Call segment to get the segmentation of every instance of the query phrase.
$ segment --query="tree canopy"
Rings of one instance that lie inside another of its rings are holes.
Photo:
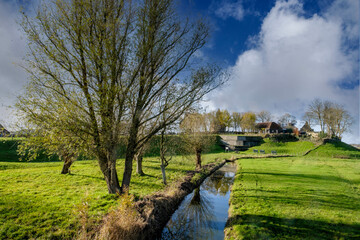
[[[209,29],[203,20],[193,21],[181,19],[176,15],[172,0],[144,0],[133,3],[129,0],[116,1],[112,0],[72,0],[64,1],[42,2],[35,18],[24,15],[22,26],[29,40],[29,53],[26,59],[28,63],[24,66],[31,78],[24,95],[20,96],[17,106],[23,116],[23,120],[33,129],[47,129],[51,132],[62,132],[64,137],[83,139],[87,141],[86,150],[96,157],[107,184],[109,193],[122,192],[129,188],[134,155],[149,139],[163,128],[173,123],[206,94],[222,83],[220,69],[214,65],[198,64],[192,61],[195,52],[204,46],[209,34]],[[125,136],[127,144],[123,178],[121,188],[119,183],[116,168],[117,153],[121,135]],[[166,111],[166,118],[162,117]]]

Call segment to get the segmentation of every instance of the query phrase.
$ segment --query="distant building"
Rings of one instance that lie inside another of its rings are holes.
[[[260,145],[263,140],[263,138],[259,136],[244,136],[224,135],[220,135],[222,145],[226,148],[224,149],[237,150],[246,150],[251,147],[255,146]]]
[[[291,133],[289,134],[293,133],[297,135],[297,137],[300,133],[297,127],[293,124],[290,123],[285,127],[284,132],[285,133]]]
[[[255,128],[260,132],[265,133],[281,133],[283,129],[282,129],[280,125],[274,122],[262,122],[264,123],[260,123],[256,124]]]
[[[0,124],[0,137],[3,137],[11,135],[9,134],[11,133]]]
[[[305,132],[306,133],[315,131],[310,127],[310,126],[308,122],[306,121],[302,128],[301,127],[300,132]]]

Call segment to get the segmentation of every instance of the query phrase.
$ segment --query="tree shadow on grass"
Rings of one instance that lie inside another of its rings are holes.
[[[149,178],[153,178],[157,179],[158,178],[154,175],[152,175],[145,173],[141,175],[138,174],[134,174],[134,176],[136,176],[140,178],[144,177],[145,179],[145,177]]]
[[[265,175],[283,177],[300,178],[315,179],[313,180],[335,181],[347,183],[359,183],[360,181],[350,181],[346,179],[334,176],[326,175],[305,174],[299,174],[293,173],[295,174],[279,173],[259,172],[248,172],[244,171],[243,174],[256,175]]]
[[[329,209],[337,209],[340,211],[344,211],[351,210],[355,211],[360,209],[360,203],[357,198],[344,195],[340,194],[325,195],[325,194],[308,195],[300,193],[296,196],[292,197],[288,196],[281,195],[287,193],[283,193],[276,196],[260,196],[256,194],[247,194],[247,198],[251,199],[252,198],[258,201],[262,201],[272,203],[277,203],[291,205],[289,204],[300,206],[313,206],[317,204],[323,207],[327,207]]]
[[[227,222],[226,227],[231,229],[236,228],[235,232],[243,239],[360,239],[360,224],[337,224],[316,220],[310,220],[295,218],[282,218],[259,215],[243,214],[245,215],[236,215],[229,218]]]
[[[105,177],[99,177],[87,175],[75,173],[71,173],[67,175],[69,176],[73,176],[77,177],[77,176],[89,178],[100,180],[102,180],[103,182],[104,178]]]

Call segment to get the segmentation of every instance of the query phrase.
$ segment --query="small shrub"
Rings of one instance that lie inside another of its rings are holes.
[[[322,131],[320,133],[319,131],[318,137],[319,139],[323,139],[328,138],[328,134]]]
[[[273,135],[270,137],[270,141],[275,142],[295,142],[299,140],[297,137],[291,134],[275,134],[277,135]]]
[[[90,212],[90,207],[89,205],[90,199],[87,193],[86,193],[85,197],[80,204],[76,205],[75,206],[73,211],[77,217],[78,222],[80,226],[79,225],[79,230],[77,234],[77,239],[80,240],[86,240],[90,238],[88,237],[94,235],[94,230],[93,228],[95,224],[95,220],[94,219],[90,217],[89,210]]]

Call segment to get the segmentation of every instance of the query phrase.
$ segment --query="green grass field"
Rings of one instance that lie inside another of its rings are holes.
[[[242,159],[237,162],[238,170],[231,194],[230,218],[226,229],[227,239],[360,239],[360,161],[359,152],[345,144],[327,144],[321,146],[305,157],[272,158],[254,159]]]
[[[86,161],[78,161],[73,164],[70,175],[64,175],[60,174],[62,162],[4,162],[0,162],[0,239],[73,239],[76,235],[79,224],[79,217],[85,203],[88,208],[88,213],[90,218],[95,221],[100,220],[110,207],[117,204],[117,196],[107,194],[106,183],[96,161],[92,160]],[[162,182],[159,158],[144,158],[144,168],[145,176],[138,176],[134,172],[129,192],[139,198],[164,188]],[[186,171],[194,169],[194,161],[190,158],[179,157],[173,159],[167,169],[167,177],[169,184],[185,175]],[[203,155],[203,164],[216,161],[220,161],[229,154],[216,153]],[[121,182],[124,160],[120,159],[117,166]]]
[[[275,150],[280,154],[294,155],[295,157],[243,159],[237,161],[238,171],[231,196],[230,221],[226,231],[229,239],[360,239],[360,159],[359,151],[345,144],[326,144],[316,148],[313,143],[302,141],[286,143],[275,143],[265,140],[265,144],[254,148],[268,152]],[[60,175],[62,162],[18,162],[14,142],[8,140],[0,144],[0,239],[75,239],[84,209],[92,221],[100,221],[112,206],[117,206],[117,196],[107,194],[106,184],[95,160],[79,161],[75,162],[69,175]],[[159,159],[155,157],[146,157],[144,163],[145,176],[133,175],[130,192],[137,199],[163,189]],[[194,169],[194,159],[176,156],[167,168],[168,182],[173,182],[185,175],[186,171]],[[203,155],[203,164],[230,158],[234,153],[221,153],[221,148],[215,147],[212,154]],[[121,182],[124,159],[118,159],[118,171]],[[245,152],[241,152],[237,156],[253,155],[252,148]],[[306,157],[300,156],[315,147]]]
[[[256,146],[248,149],[248,150],[244,153],[253,155],[258,154],[253,152],[254,149],[260,150],[264,150],[266,154],[271,154],[272,151],[276,151],[278,155],[293,155],[300,156],[304,154],[308,151],[314,148],[315,148],[315,144],[311,142],[307,141],[287,142],[273,142],[268,139],[264,139],[264,143],[260,146]]]

